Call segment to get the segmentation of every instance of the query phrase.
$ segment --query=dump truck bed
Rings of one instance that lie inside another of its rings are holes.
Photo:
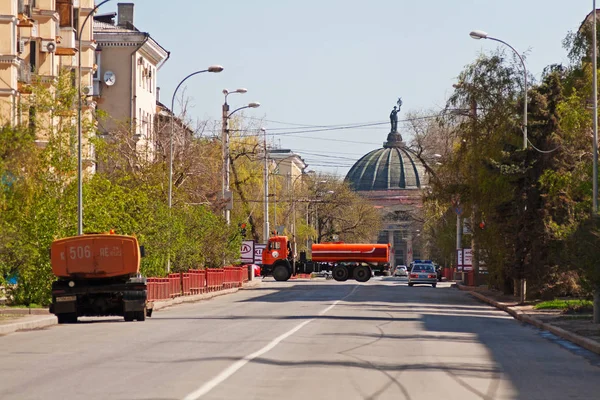
[[[131,276],[139,273],[140,263],[140,250],[137,238],[130,236],[107,234],[94,234],[92,235],[83,235],[60,239],[53,242],[51,248],[51,262],[53,273],[58,277],[68,278],[73,277],[86,279],[91,278],[108,278],[120,276]]]
[[[388,244],[362,244],[340,243],[321,243],[312,245],[312,260],[316,262],[356,262],[379,263],[389,263],[389,248]]]

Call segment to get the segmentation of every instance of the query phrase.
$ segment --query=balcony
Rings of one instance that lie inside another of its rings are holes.
[[[74,56],[77,52],[77,42],[75,38],[75,30],[71,27],[61,27],[59,33],[59,38],[58,45],[56,49],[56,55],[61,56]]]
[[[18,0],[18,27],[33,27],[32,12],[32,7],[31,0]]]
[[[26,84],[31,84],[32,80],[32,75],[31,68],[30,64],[23,61],[21,61],[18,68],[18,75],[17,80],[19,83]]]

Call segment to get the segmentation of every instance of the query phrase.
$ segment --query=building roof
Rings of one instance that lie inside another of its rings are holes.
[[[290,163],[296,164],[299,169],[304,170],[308,165],[302,157],[289,149],[269,149],[268,154],[270,159],[280,161],[280,162],[284,160],[289,159]]]
[[[420,189],[428,185],[428,181],[423,163],[419,160],[415,153],[406,146],[398,132],[390,132],[383,148],[371,151],[357,161],[349,171],[345,179],[355,191],[377,191],[411,189]]]

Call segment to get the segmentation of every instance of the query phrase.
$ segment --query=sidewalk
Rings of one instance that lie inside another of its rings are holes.
[[[0,308],[0,336],[19,331],[45,328],[54,325],[58,323],[57,318],[46,309],[18,309]],[[154,301],[153,308],[154,312],[183,303],[191,303],[210,299],[215,297],[234,293],[240,290],[250,289],[258,286],[262,283],[262,279],[257,279],[245,283],[243,287],[228,289],[197,295],[176,297],[174,299],[162,301]]]
[[[550,332],[555,335],[571,342],[579,346],[595,353],[600,354],[600,325],[595,325],[591,323],[591,315],[571,315],[563,313],[561,310],[535,310],[533,304],[519,305],[516,297],[485,288],[478,288],[462,285],[457,282],[456,287],[460,290],[467,291],[474,297],[508,313],[521,322],[527,323]]]

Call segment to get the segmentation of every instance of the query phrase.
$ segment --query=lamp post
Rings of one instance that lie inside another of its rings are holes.
[[[267,243],[269,236],[269,204],[268,200],[269,192],[269,184],[268,179],[269,175],[268,168],[267,138],[266,129],[264,128],[260,128],[264,135],[264,198],[264,213],[263,234],[264,242]]]
[[[597,19],[596,0],[593,0],[593,30],[592,39],[593,37],[592,50],[593,90],[593,147],[594,151],[593,162],[593,218],[598,218],[598,115],[597,82]],[[597,286],[594,290],[593,301],[593,324],[600,324],[600,287]]]
[[[180,81],[175,90],[172,97],[171,108],[171,125],[170,140],[169,163],[169,176],[168,199],[168,207],[171,208],[172,206],[172,187],[173,165],[173,144],[174,130],[175,120],[174,105],[177,92],[183,83],[188,79],[198,74],[206,72],[218,73],[224,70],[223,66],[217,65],[213,65],[204,70],[200,70],[192,73],[188,75]]]
[[[478,30],[470,32],[470,37],[477,40],[482,39],[487,39],[499,42],[507,46],[517,55],[521,62],[524,74],[524,99],[523,122],[523,150],[527,150],[527,116],[528,96],[527,91],[528,87],[527,80],[527,69],[523,58],[517,50],[509,44],[499,39],[489,36],[486,32]],[[520,303],[523,304],[526,298],[526,281],[523,276],[520,280]]]
[[[175,120],[174,105],[177,92],[183,83],[188,79],[198,74],[206,72],[218,73],[222,71],[223,67],[219,65],[212,65],[207,69],[194,72],[188,75],[180,81],[172,95],[171,110],[171,125],[169,151],[169,173],[168,196],[169,217],[171,214],[172,203],[173,169],[173,158],[174,146],[173,141]],[[170,257],[170,250],[169,248],[167,263],[167,273],[169,273],[171,268]]]
[[[81,59],[82,37],[83,30],[90,17],[95,13],[98,8],[112,0],[104,0],[92,9],[92,11],[88,14],[79,28],[78,37],[78,132],[78,171],[77,175],[78,179],[78,235],[83,235],[83,204],[82,181],[82,177],[83,173],[82,168],[82,109],[83,106],[82,101],[82,72]]]
[[[231,116],[238,111],[248,108],[256,108],[260,107],[260,103],[254,102],[249,103],[245,106],[240,107],[228,114],[229,106],[226,101],[229,93],[244,93],[248,91],[245,89],[238,89],[234,92],[230,92],[225,89],[223,92],[225,95],[225,102],[223,106],[222,125],[223,161],[223,170],[224,177],[222,187],[222,195],[224,200],[226,196],[230,196],[230,167],[229,144],[229,138],[228,121]],[[225,217],[227,225],[230,225],[230,206],[228,202],[225,209]]]
[[[597,89],[597,37],[596,39],[597,31],[597,21],[596,0],[593,0],[593,24],[592,47],[593,97],[593,147],[594,151],[593,162],[593,212],[595,218],[598,211],[598,112]],[[596,323],[600,323],[600,321],[594,321]],[[600,319],[600,315],[597,317]]]
[[[470,32],[470,37],[477,40],[482,39],[487,39],[499,42],[507,46],[517,55],[521,62],[523,68],[524,76],[524,100],[523,123],[523,149],[527,149],[527,129],[528,121],[527,117],[528,97],[527,90],[528,86],[527,75],[527,69],[523,58],[517,50],[509,44],[499,39],[489,36],[486,32],[478,30]]]

